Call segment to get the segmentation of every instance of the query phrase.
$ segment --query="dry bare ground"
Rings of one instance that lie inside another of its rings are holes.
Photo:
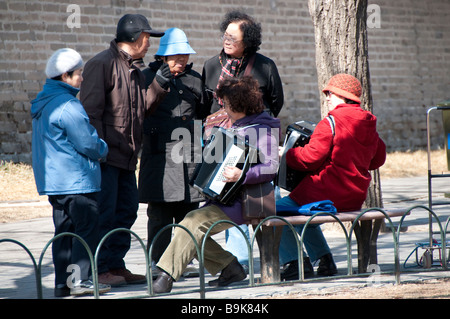
[[[443,278],[441,279],[435,279],[418,282],[403,283],[399,285],[388,284],[377,286],[358,287],[326,288],[321,290],[320,292],[316,291],[301,293],[294,293],[287,295],[274,298],[275,299],[281,298],[298,299],[450,299],[450,278]]]
[[[51,215],[51,208],[40,205],[47,203],[47,196],[39,196],[36,190],[32,169],[30,165],[24,164],[16,164],[0,161],[0,223],[2,223]],[[388,154],[385,165],[380,169],[381,179],[418,176],[425,176],[427,173],[427,151],[417,151],[415,152],[396,152]],[[433,170],[442,171],[447,171],[447,162],[444,149],[431,152],[432,166]],[[22,206],[11,207],[18,202],[34,202],[36,205],[31,208]]]
[[[0,166],[0,223],[5,223],[34,218],[51,216],[51,209],[49,205],[41,205],[47,203],[47,196],[39,196],[36,190],[32,168],[25,164],[15,164],[1,161]],[[352,298],[375,299],[417,298],[450,299],[450,279],[443,279],[416,283],[407,283],[396,286],[392,285],[387,285],[379,287],[360,287],[336,288],[319,292],[312,292],[304,294],[295,294],[279,297],[280,298],[303,299],[318,298],[335,299],[348,299]],[[421,176],[426,176],[428,168],[427,151],[417,151],[415,152],[396,152],[388,154],[386,164],[380,169],[381,179]],[[447,172],[447,158],[444,150],[431,151],[432,167],[433,171]],[[32,202],[33,206],[12,206],[20,202]]]
[[[15,221],[48,216],[51,216],[51,208],[47,205],[40,205],[47,203],[47,196],[39,196],[35,187],[33,172],[31,166],[26,164],[15,164],[8,162],[0,162],[0,223],[11,222]],[[36,206],[14,206],[20,202],[36,203]]]

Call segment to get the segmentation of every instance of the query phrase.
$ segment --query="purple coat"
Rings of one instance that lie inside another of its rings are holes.
[[[280,120],[272,117],[266,112],[247,116],[235,122],[231,128],[237,129],[240,127],[247,127],[237,131],[238,135],[249,136],[250,143],[256,146],[259,150],[259,156],[262,163],[251,166],[246,174],[243,184],[256,184],[274,180],[279,164],[278,148],[280,135]],[[239,225],[247,222],[242,218],[241,205],[241,200],[239,196],[229,205],[224,205],[217,202],[208,200],[205,205],[215,205],[221,208],[230,219]]]

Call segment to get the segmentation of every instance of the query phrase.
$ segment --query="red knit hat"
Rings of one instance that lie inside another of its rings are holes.
[[[353,76],[346,74],[337,74],[331,78],[326,86],[321,92],[327,93],[325,92],[330,91],[335,94],[359,103],[360,103],[360,97],[362,93],[362,89],[360,81]]]

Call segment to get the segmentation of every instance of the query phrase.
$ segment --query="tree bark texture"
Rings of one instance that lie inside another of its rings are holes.
[[[316,63],[319,91],[323,88],[332,76],[339,73],[346,73],[354,76],[359,79],[362,85],[361,108],[373,112],[373,103],[371,89],[368,55],[367,22],[367,0],[309,0],[309,10],[313,22],[315,33]],[[379,171],[372,171],[372,183],[369,189],[365,207],[382,207],[382,202]],[[329,111],[325,96],[321,93],[321,114],[323,119]]]

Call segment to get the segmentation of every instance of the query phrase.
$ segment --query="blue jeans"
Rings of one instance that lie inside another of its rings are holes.
[[[235,226],[226,230],[225,234],[226,244],[226,250],[233,254],[237,258],[240,263],[244,265],[248,265],[249,258],[247,245],[245,244],[245,240],[240,231]],[[251,245],[248,226],[245,224],[239,226],[244,232]]]
[[[123,228],[130,229],[137,218],[137,214],[139,203],[135,171],[130,171],[111,166],[107,164],[101,164],[102,174],[101,190],[98,196],[100,240],[110,231],[117,228]],[[131,242],[131,235],[127,232],[120,231],[109,236],[102,246],[99,254],[98,269],[99,274],[115,269],[125,268],[124,257],[130,248]]]
[[[304,245],[311,261],[313,262],[319,259],[326,254],[330,253],[330,249],[320,227],[320,224],[309,224],[305,232],[304,239]],[[298,259],[298,253],[297,244],[293,234],[289,226],[284,226],[280,244],[280,248],[279,252],[280,256],[280,264],[285,264],[291,261]],[[282,203],[287,206],[300,206],[288,196],[286,196],[277,201],[277,203],[283,202]],[[298,234],[302,233],[304,225],[293,225]]]
[[[307,253],[311,261],[313,262],[319,259],[323,256],[331,252],[326,240],[322,232],[319,224],[310,224],[305,232],[304,243]],[[242,264],[248,265],[248,251],[243,238],[239,230],[234,227],[227,230],[225,234],[226,238],[226,249],[238,258],[238,261]],[[280,264],[284,264],[298,259],[297,243],[291,230],[288,226],[284,226],[282,234],[279,251],[280,257]],[[282,198],[277,200],[277,203],[283,203],[283,205],[299,207],[299,205],[288,196]],[[294,225],[294,228],[300,236],[305,225]],[[238,226],[243,230],[248,239],[249,237],[249,233],[247,224]]]

